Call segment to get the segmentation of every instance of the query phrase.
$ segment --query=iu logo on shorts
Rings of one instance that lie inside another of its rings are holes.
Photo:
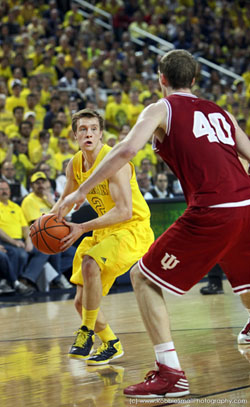
[[[167,253],[164,254],[166,255],[162,258],[161,263],[163,270],[172,269],[181,261],[177,260],[176,256],[172,255],[170,255]]]

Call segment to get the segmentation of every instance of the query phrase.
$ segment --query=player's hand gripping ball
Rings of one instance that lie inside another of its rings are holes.
[[[70,227],[66,225],[62,222],[59,222],[56,215],[52,214],[46,214],[48,215],[43,215],[34,222],[30,227],[30,235],[33,245],[41,252],[47,254],[55,254],[61,252],[60,245],[61,247],[60,240],[70,233]]]

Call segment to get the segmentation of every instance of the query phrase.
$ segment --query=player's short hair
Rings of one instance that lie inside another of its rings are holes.
[[[168,81],[170,85],[173,89],[187,88],[191,88],[192,82],[196,75],[197,71],[197,63],[193,56],[189,52],[185,50],[179,49],[181,50],[173,50],[166,53],[161,59],[159,63],[159,70],[165,77]]]
[[[87,108],[88,109],[83,109],[73,114],[72,119],[72,129],[75,134],[77,130],[77,123],[80,118],[97,118],[99,123],[100,130],[103,131],[104,127],[104,120],[102,116],[95,110]]]

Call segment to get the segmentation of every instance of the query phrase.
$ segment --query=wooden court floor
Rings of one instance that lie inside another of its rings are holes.
[[[75,331],[80,325],[80,320],[73,307],[73,300],[58,301],[6,307],[0,308],[0,407],[117,407],[138,405],[157,406],[177,405],[186,406],[250,406],[250,345],[239,348],[236,341],[238,333],[246,321],[247,315],[238,297],[233,294],[227,282],[224,282],[225,294],[205,297],[199,294],[199,284],[181,299],[166,293],[166,299],[171,317],[173,337],[182,366],[190,382],[191,394],[183,399],[161,399],[149,400],[124,398],[122,391],[124,387],[142,380],[145,374],[154,367],[154,355],[151,344],[141,321],[133,292],[112,294],[103,299],[103,309],[108,317],[111,325],[123,343],[125,355],[109,366],[87,367],[83,361],[73,360],[67,357],[67,352],[73,341]]]

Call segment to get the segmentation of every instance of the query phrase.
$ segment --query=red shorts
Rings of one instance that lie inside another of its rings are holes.
[[[245,207],[223,208],[188,208],[181,217],[152,244],[149,250],[139,262],[139,268],[144,275],[160,287],[176,295],[182,295],[203,278],[216,263],[220,264],[233,289],[234,293],[241,294],[250,290],[250,205]]]

